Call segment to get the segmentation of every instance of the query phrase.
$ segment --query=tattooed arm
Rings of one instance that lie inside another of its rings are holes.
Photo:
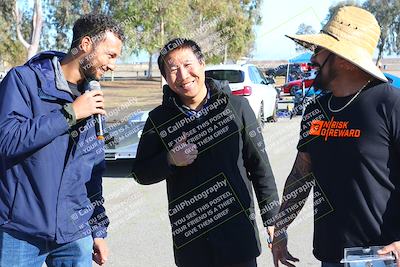
[[[280,261],[283,265],[290,266],[295,266],[287,261],[299,261],[295,258],[287,251],[287,240],[286,229],[294,220],[303,207],[306,200],[315,182],[312,178],[311,171],[311,160],[308,153],[298,152],[293,168],[286,181],[283,194],[281,207],[276,220],[275,221],[275,231],[272,249],[275,267],[279,266],[278,262]]]

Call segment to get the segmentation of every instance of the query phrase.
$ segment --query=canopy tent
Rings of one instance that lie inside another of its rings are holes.
[[[290,64],[308,63],[312,63],[311,62],[312,53],[308,52],[306,52],[288,60],[288,66],[287,71],[286,82],[288,81],[289,71]],[[305,84],[303,81],[302,86],[302,92],[303,100],[305,97]],[[303,105],[302,113],[304,114],[305,106],[303,102],[305,101],[302,101]]]
[[[293,64],[296,63],[310,63],[311,61],[310,62],[312,55],[312,53],[308,52],[304,52],[306,53],[303,53],[291,59],[289,59],[289,63]]]
[[[307,52],[300,54],[295,57],[288,60],[288,65],[287,69],[286,82],[288,82],[289,72],[290,74],[289,68],[290,70],[290,64],[306,63],[310,63],[311,61],[312,53],[308,52]]]

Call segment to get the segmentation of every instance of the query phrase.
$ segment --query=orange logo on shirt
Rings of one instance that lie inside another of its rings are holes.
[[[331,117],[333,118],[329,121],[316,120],[312,121],[311,126],[309,133],[310,135],[317,136],[324,136],[325,138],[325,142],[329,137],[348,138],[352,137],[355,138],[359,138],[361,135],[361,131],[358,129],[349,129],[349,122],[347,121],[334,121],[334,117]]]

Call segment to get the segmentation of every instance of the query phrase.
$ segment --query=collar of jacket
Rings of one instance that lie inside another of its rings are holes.
[[[56,81],[55,71],[52,60],[55,56],[61,61],[66,54],[61,52],[53,51],[48,51],[37,54],[24,64],[29,67],[34,71],[40,82],[40,86],[39,90],[42,94],[64,100],[68,102],[73,102],[73,98],[71,94],[64,90],[60,90],[57,88]]]
[[[210,97],[212,98],[217,97],[217,98],[229,96],[231,92],[228,81],[221,81],[206,77],[205,82],[207,88],[210,92]],[[178,108],[179,110],[178,104],[182,104],[178,96],[167,84],[163,86],[163,96],[162,105],[165,106],[172,108]]]

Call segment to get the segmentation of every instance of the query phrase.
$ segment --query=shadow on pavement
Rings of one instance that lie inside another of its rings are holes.
[[[125,160],[107,161],[106,162],[106,169],[104,175],[103,173],[103,177],[116,178],[132,178],[131,172],[134,159],[123,159]]]

